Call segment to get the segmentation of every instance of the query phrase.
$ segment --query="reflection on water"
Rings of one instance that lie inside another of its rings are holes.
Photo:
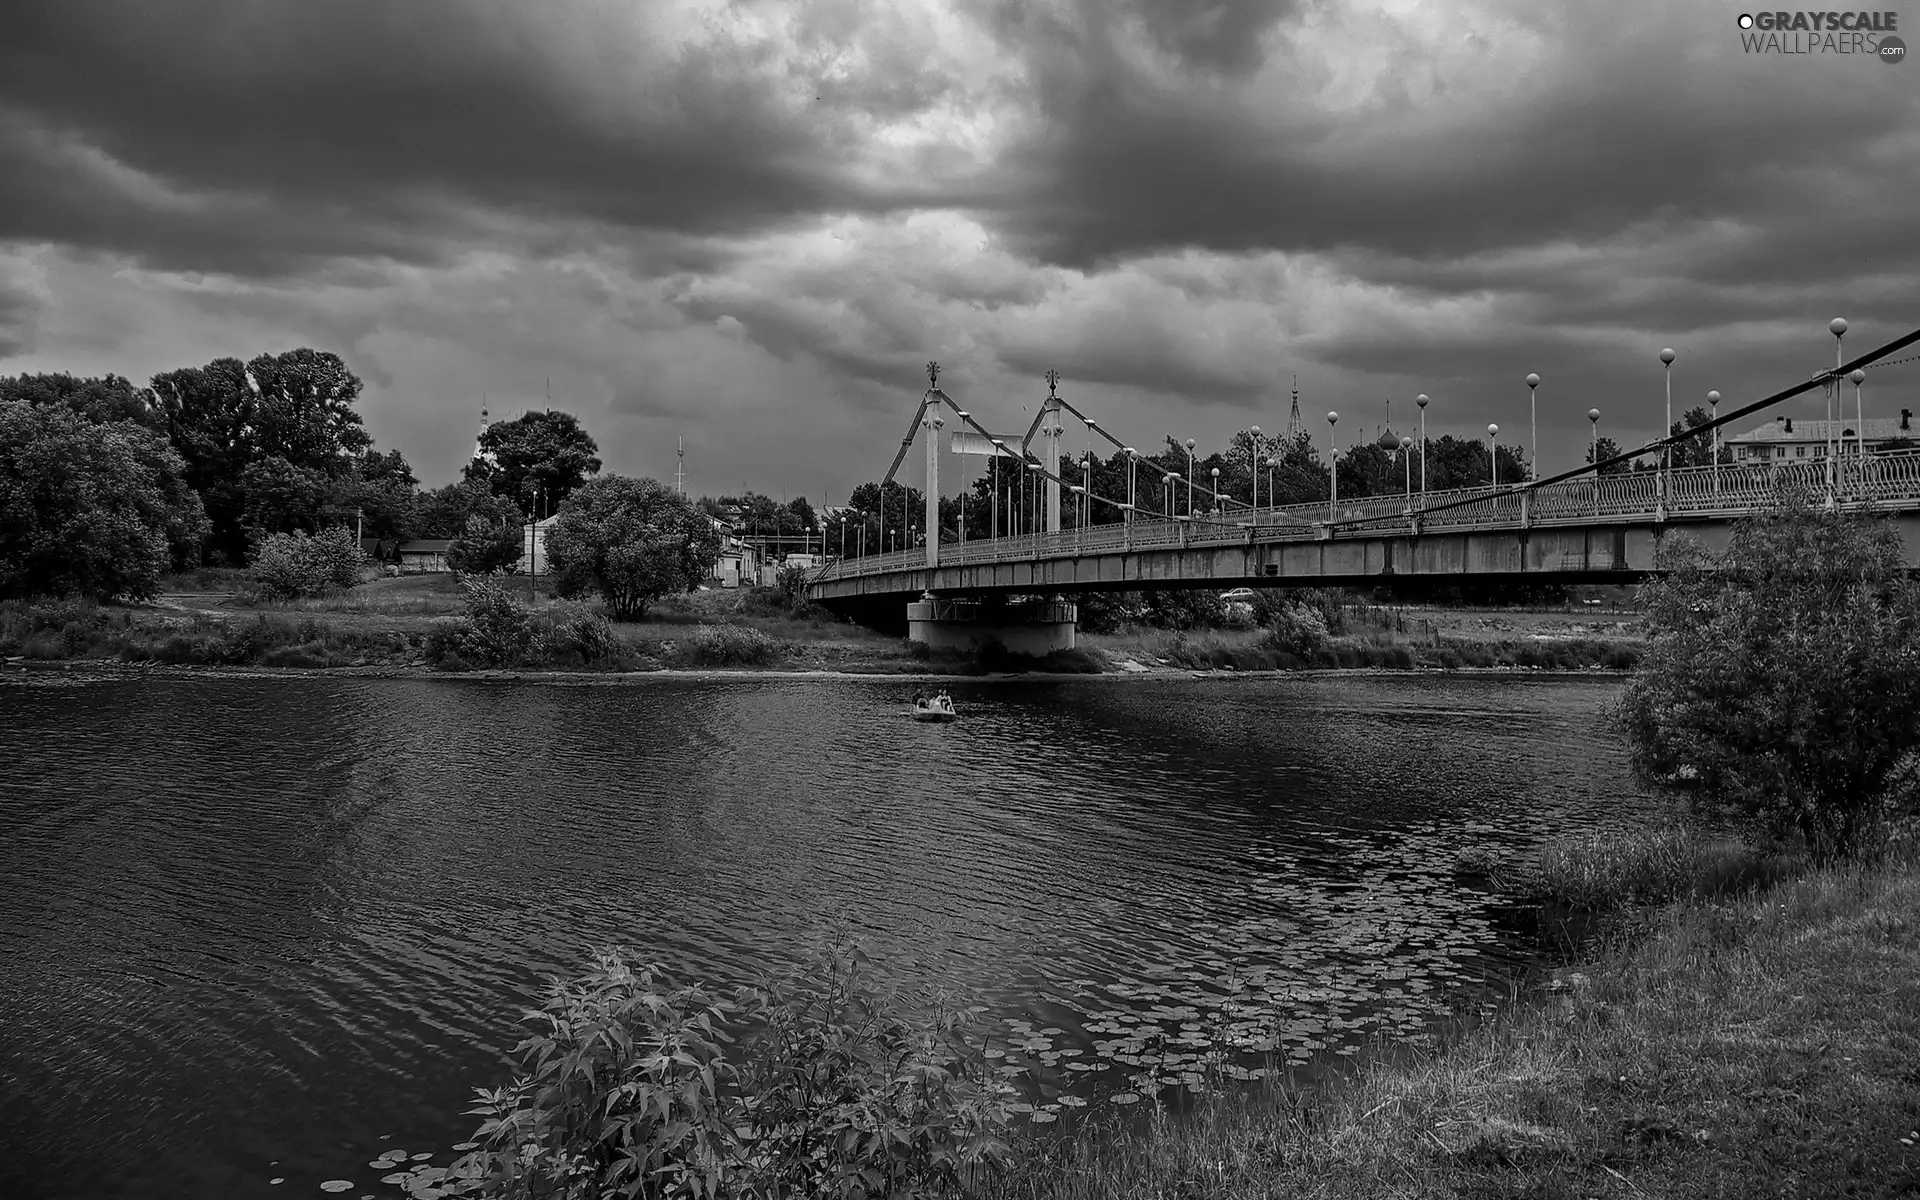
[[[592,947],[617,943],[678,969],[731,983],[792,963],[826,922],[845,917],[892,975],[982,991],[996,1021],[994,1055],[1029,1070],[1034,1117],[1348,1051],[1372,1034],[1415,1035],[1469,983],[1508,964],[1484,895],[1455,877],[1453,857],[1471,843],[1521,850],[1561,828],[1633,816],[1620,752],[1598,719],[1613,686],[1589,681],[1408,678],[975,684],[953,688],[964,719],[942,727],[905,719],[912,682],[650,680],[626,687],[323,679],[175,678],[0,688],[0,953],[0,1134],[32,1196],[276,1195],[338,1177],[390,1196],[367,1161],[392,1148],[439,1151],[470,1134],[469,1088],[503,1079],[515,1014],[545,974],[577,971]]]

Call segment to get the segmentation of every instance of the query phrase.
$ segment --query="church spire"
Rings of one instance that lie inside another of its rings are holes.
[[[1299,406],[1299,393],[1296,373],[1292,378],[1291,407],[1287,425],[1287,431],[1289,439],[1297,438],[1303,429]]]

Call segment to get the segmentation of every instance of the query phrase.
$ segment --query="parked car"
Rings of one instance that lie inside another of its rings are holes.
[[[1241,587],[1224,592],[1222,598],[1229,602],[1250,603],[1256,596],[1255,590],[1248,587]]]

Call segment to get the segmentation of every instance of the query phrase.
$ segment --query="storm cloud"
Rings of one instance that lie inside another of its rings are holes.
[[[933,358],[956,397],[1011,426],[1059,368],[1078,402],[1145,447],[1171,431],[1218,442],[1246,423],[1280,424],[1296,373],[1309,411],[1354,410],[1360,437],[1390,396],[1434,395],[1433,428],[1466,431],[1525,413],[1524,373],[1541,372],[1544,465],[1569,465],[1597,405],[1613,437],[1652,436],[1660,422],[1658,347],[1677,347],[1676,393],[1757,397],[1829,360],[1826,318],[1847,315],[1855,346],[1912,327],[1920,265],[1920,69],[1850,55],[1746,55],[1731,15],[1714,6],[1505,2],[1333,4],[1317,0],[983,0],[510,4],[500,0],[174,0],[61,0],[10,17],[0,48],[0,370],[153,371],[305,343],[339,351],[366,380],[368,425],[434,482],[458,471],[484,394],[495,413],[553,401],[582,415],[614,471],[666,473],[684,435],[695,487],[844,492],[885,468]],[[1876,402],[1913,398],[1913,369],[1894,369]]]

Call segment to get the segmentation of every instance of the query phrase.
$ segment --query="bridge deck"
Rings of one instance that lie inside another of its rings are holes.
[[[1543,486],[1493,487],[1367,498],[1339,503],[1314,502],[1187,519],[1135,513],[1134,520],[1042,534],[941,544],[939,567],[1025,563],[1099,555],[1353,539],[1660,523],[1664,521],[1724,521],[1749,515],[1793,495],[1823,497],[1830,493],[1823,460],[1796,461],[1776,466],[1723,465],[1680,469],[1668,474],[1664,498],[1658,472],[1582,478]],[[1920,510],[1920,449],[1842,459],[1830,495],[1842,507]],[[817,595],[841,591],[828,585],[927,569],[927,549],[918,548],[832,562],[811,579]]]

